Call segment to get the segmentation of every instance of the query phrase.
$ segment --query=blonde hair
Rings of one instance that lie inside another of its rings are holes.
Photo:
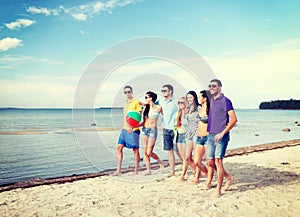
[[[176,120],[175,124],[176,122],[176,127],[181,127],[181,119],[182,115],[184,115],[183,111],[181,110],[183,109],[179,109],[178,112],[178,114]],[[178,100],[183,101],[184,101],[185,108],[186,106],[187,108],[187,103],[188,105],[186,98],[187,97],[182,97]]]

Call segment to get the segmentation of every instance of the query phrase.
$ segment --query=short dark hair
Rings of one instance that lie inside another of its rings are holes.
[[[166,84],[162,86],[164,87],[162,88],[167,87],[170,91],[171,89],[173,95],[174,91],[173,86],[169,84]]]
[[[124,90],[127,88],[128,88],[132,91],[133,90],[131,86],[126,86],[125,85]]]
[[[221,86],[222,88],[222,84],[221,81],[218,79],[213,79],[209,82],[215,82],[219,85],[217,86]]]

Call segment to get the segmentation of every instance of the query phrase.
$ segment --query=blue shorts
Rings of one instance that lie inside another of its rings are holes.
[[[185,135],[185,133],[180,134],[178,133],[177,143],[180,144],[186,144]]]
[[[153,128],[149,128],[143,127],[142,130],[141,134],[142,136],[146,136],[151,138],[155,138],[156,139],[158,135],[158,132],[157,127]]]
[[[174,140],[174,130],[164,129],[163,128],[163,132],[164,146],[164,150],[173,150],[174,148],[173,142]]]
[[[225,155],[229,140],[230,140],[229,133],[228,133],[223,136],[223,137],[219,142],[215,142],[214,139],[214,138],[216,134],[209,134],[206,148],[206,157],[209,159],[213,159],[218,158],[223,159]]]
[[[140,130],[133,131],[130,133],[126,132],[128,131],[124,129],[122,129],[118,142],[118,144],[122,144],[127,148],[134,149],[139,148],[139,142]]]
[[[206,143],[208,139],[208,136],[204,136],[202,137],[198,136],[197,138],[196,145],[199,145],[204,146]]]

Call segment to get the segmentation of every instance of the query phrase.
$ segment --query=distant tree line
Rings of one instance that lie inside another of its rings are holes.
[[[277,100],[269,102],[261,102],[259,106],[259,109],[300,109],[300,100],[297,100],[291,99],[289,100]]]

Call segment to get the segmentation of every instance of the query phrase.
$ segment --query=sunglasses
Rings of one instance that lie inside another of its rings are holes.
[[[165,89],[161,90],[162,93],[169,91],[167,90],[163,90]]]
[[[178,104],[184,104],[186,103],[182,101],[178,101]]]
[[[146,96],[145,95],[145,99],[151,98],[152,97]]]
[[[215,84],[211,84],[207,86],[210,88],[216,88],[218,86]]]
[[[124,94],[130,94],[132,92],[130,91],[124,91]]]

